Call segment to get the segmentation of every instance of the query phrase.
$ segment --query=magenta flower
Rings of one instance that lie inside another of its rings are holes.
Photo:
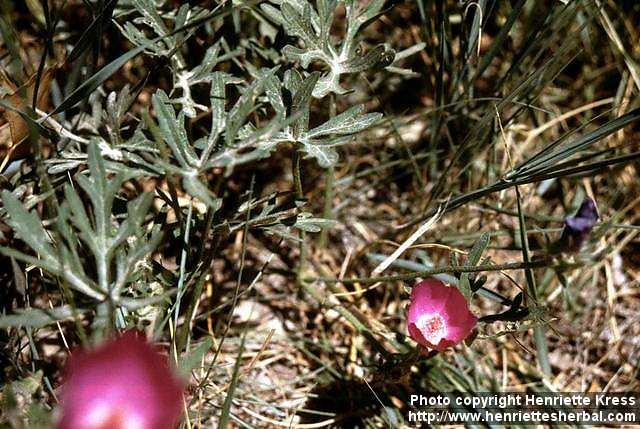
[[[477,323],[477,319],[470,311],[466,300],[456,287],[448,287],[437,279],[429,278],[414,286],[412,290],[411,299],[407,314],[409,335],[417,342],[424,347],[441,351],[462,341],[468,336]]]
[[[166,359],[155,346],[149,343],[138,333],[130,331],[92,350],[80,350],[73,353],[68,363],[60,402],[62,414],[58,429],[170,429],[175,427],[181,412],[184,383],[170,370]]]

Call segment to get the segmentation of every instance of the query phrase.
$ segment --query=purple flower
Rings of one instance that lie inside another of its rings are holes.
[[[570,250],[579,250],[583,243],[588,237],[591,231],[596,224],[599,218],[597,207],[594,201],[590,198],[586,197],[575,215],[566,218],[564,222],[564,227],[560,241],[564,247]]]
[[[169,368],[166,358],[155,347],[135,332],[131,331],[111,340],[92,350],[80,350],[73,353],[66,369],[65,382],[62,387],[61,400],[62,416],[57,429],[169,429],[175,427],[181,412],[184,384]]]
[[[413,287],[407,316],[409,336],[421,345],[429,349],[435,349],[441,351],[462,341],[468,336],[476,325],[477,319],[470,311],[466,300],[456,287],[446,287],[442,282],[430,277]]]

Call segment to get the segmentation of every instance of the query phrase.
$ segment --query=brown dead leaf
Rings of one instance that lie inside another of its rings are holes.
[[[29,152],[29,145],[21,144],[27,140],[29,133],[27,124],[22,118],[19,113],[9,109],[4,109],[0,107],[0,160],[4,166],[8,160],[24,158]],[[32,75],[22,86],[17,87],[13,81],[8,77],[4,71],[0,70],[0,86],[4,87],[7,94],[1,98],[1,100],[21,110],[30,105],[33,97],[36,81],[36,74]],[[50,85],[56,69],[55,66],[46,68],[43,74],[38,92],[37,107],[42,110],[46,109],[49,101]]]

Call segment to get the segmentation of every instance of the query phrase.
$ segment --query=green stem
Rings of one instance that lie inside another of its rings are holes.
[[[295,195],[299,199],[303,198],[303,191],[301,179],[301,169],[300,165],[301,161],[301,157],[299,152],[297,148],[294,151],[292,159],[292,171],[294,183]]]
[[[178,348],[179,336],[178,324],[182,298],[185,294],[185,279],[187,275],[186,270],[186,266],[189,253],[188,249],[190,238],[191,225],[193,210],[193,202],[190,201],[188,208],[186,223],[184,231],[179,269],[179,275],[177,287],[177,293],[176,300],[173,311],[174,321],[174,328],[176,335],[173,340],[177,348],[172,348],[172,353],[179,354],[181,350]],[[188,326],[190,323],[190,319],[187,319],[183,322]]]
[[[333,215],[333,204],[332,204],[334,184],[334,167],[329,167],[325,174],[325,190],[324,195],[323,218],[326,219],[332,219]],[[325,247],[327,242],[328,228],[323,228],[320,233],[318,241],[318,247],[321,248]]]
[[[537,358],[543,373],[547,376],[551,376],[551,368],[548,355],[548,346],[545,332],[546,328],[539,325],[534,327],[534,341],[536,345]],[[521,202],[521,195],[517,184],[514,188],[516,196],[517,205],[520,227],[520,235],[523,258],[525,262],[530,262],[530,253],[527,234],[527,230],[525,217]],[[538,294],[535,277],[531,268],[525,268],[525,275],[527,283],[527,288],[530,299],[537,304],[538,298]]]
[[[328,219],[332,219],[332,206],[334,183],[334,167],[332,166],[326,170],[325,175],[324,205],[323,208],[323,218]],[[330,94],[329,109],[329,114],[330,118],[335,117],[337,112],[335,94]],[[328,228],[322,228],[318,241],[318,247],[322,248],[326,246],[328,232]]]
[[[304,195],[301,180],[301,158],[300,153],[296,147],[294,150],[292,161],[292,171],[295,190],[296,199],[302,199]],[[305,237],[305,231],[299,230],[300,245],[299,248],[300,255],[296,273],[297,284],[300,285],[302,282],[302,275],[306,256]]]
[[[412,280],[421,277],[428,277],[436,274],[451,273],[456,273],[513,270],[547,267],[552,268],[572,268],[582,266],[579,264],[564,264],[550,265],[548,259],[544,260],[534,261],[527,263],[523,262],[500,264],[492,264],[468,266],[445,266],[422,271],[417,271],[412,273],[377,277],[366,277],[342,279],[338,278],[326,277],[307,278],[303,280],[308,282],[319,281],[328,283],[357,284],[373,284],[379,282],[386,282]]]
[[[176,349],[178,354],[186,350],[189,342],[189,336],[191,332],[191,320],[193,319],[197,304],[209,274],[208,269],[202,269],[202,273],[200,274],[193,290],[185,316],[185,322],[182,326],[177,336]],[[203,267],[209,267],[211,264],[212,257],[208,255],[204,257],[204,247],[198,256],[197,261],[203,261]],[[213,223],[213,214],[209,211],[206,222],[205,233],[205,238]]]

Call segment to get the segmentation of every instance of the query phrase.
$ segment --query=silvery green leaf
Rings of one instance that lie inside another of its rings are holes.
[[[323,34],[323,38],[329,35],[334,11],[337,5],[337,0],[318,0],[317,5],[319,20],[320,29]]]
[[[88,148],[88,155],[89,175],[78,175],[77,180],[79,184],[84,191],[90,198],[93,207],[95,235],[95,239],[99,244],[96,246],[107,246],[107,241],[110,234],[111,223],[110,218],[115,196],[125,178],[121,175],[117,175],[112,180],[107,180],[107,174],[105,165],[96,141],[92,141]],[[106,253],[107,249],[100,249],[100,252]]]
[[[425,48],[427,44],[423,42],[414,45],[408,48],[396,53],[395,57],[395,61],[397,61],[403,59],[420,52]]]
[[[283,48],[283,52],[286,57],[293,61],[300,61],[302,67],[306,69],[314,61],[322,61],[328,64],[332,59],[323,52],[324,51],[318,50],[309,50],[303,49],[289,45],[288,45]]]
[[[311,232],[315,233],[319,232],[323,229],[327,229],[334,226],[338,223],[333,220],[321,218],[317,218],[313,217],[310,213],[303,212],[298,215],[295,224],[293,225],[294,227],[307,232]]]
[[[123,151],[123,160],[129,163],[130,167],[125,163],[109,161],[105,161],[105,166],[108,171],[121,175],[125,180],[129,180],[143,176],[155,176],[163,174],[166,172],[160,165],[154,162],[149,162],[133,152]]]
[[[209,74],[213,69],[219,61],[220,45],[217,43],[208,48],[200,65],[196,66],[191,72],[190,84],[206,81],[205,80],[210,77]]]
[[[398,74],[404,76],[408,78],[414,78],[421,77],[422,75],[410,69],[402,68],[392,66],[388,66],[384,69],[389,72]]]
[[[328,168],[334,166],[337,162],[339,158],[338,154],[331,146],[327,146],[312,144],[303,144],[302,150],[307,153],[311,157],[316,158],[320,166],[324,168]]]
[[[175,17],[175,27],[178,28],[183,27],[187,22],[189,17],[192,13],[191,9],[188,4],[182,4],[178,10]]]
[[[284,85],[287,90],[292,94],[294,94],[298,92],[303,80],[301,74],[295,69],[287,69],[284,74]]]
[[[348,143],[352,141],[356,137],[353,135],[348,135],[344,136],[340,136],[314,140],[308,140],[304,139],[302,144],[310,144],[318,146],[333,147],[343,145]]]
[[[281,10],[284,20],[283,24],[287,32],[292,35],[299,37],[304,42],[306,47],[313,49],[320,49],[321,46],[319,38],[314,29],[311,20],[311,6],[307,3],[301,13],[288,3],[284,2],[281,6]]]
[[[159,295],[152,295],[148,297],[144,298],[127,298],[125,297],[118,299],[117,304],[125,308],[130,311],[138,310],[145,307],[157,305],[157,304],[167,300],[177,293],[177,289],[173,289],[163,293]]]
[[[292,113],[294,113],[300,110],[305,108],[309,108],[309,103],[310,103],[313,90],[320,76],[320,72],[313,72],[306,77],[301,83],[296,83],[295,86],[295,91],[293,96]],[[293,74],[292,72],[292,76],[295,75],[299,76],[297,73]],[[293,90],[294,88],[290,88]]]
[[[233,60],[237,63],[239,63],[238,58],[246,53],[245,49],[243,47],[239,47],[232,50],[226,44],[221,42],[225,53],[221,55],[217,58],[217,62],[219,63],[224,61]],[[244,82],[244,79],[238,78],[234,78],[238,81]],[[224,41],[224,39],[221,40]]]
[[[144,234],[138,239],[132,249],[128,250],[125,255],[124,249],[120,248],[117,254],[119,256],[117,265],[116,282],[113,290],[121,291],[127,282],[129,275],[137,270],[137,264],[152,253],[158,246],[163,236],[162,232],[159,226],[155,226],[152,231],[149,239],[144,238]]]
[[[353,135],[348,135],[346,136],[341,136],[317,140],[313,140],[304,138],[299,140],[302,145],[301,150],[307,153],[311,157],[316,158],[320,166],[327,168],[336,164],[338,160],[338,154],[333,147],[334,147],[346,144],[353,140]]]
[[[85,161],[83,159],[77,160],[61,158],[56,159],[48,159],[46,163],[48,165],[47,172],[52,175],[57,175],[64,172],[78,168],[80,166],[85,164]]]
[[[344,1],[348,25],[342,41],[332,46],[330,35],[335,9],[338,2],[334,0],[320,0],[316,2],[318,13],[306,0],[281,0],[280,5],[281,17],[272,6],[264,7],[277,23],[281,23],[288,34],[299,38],[305,44],[303,48],[288,45],[283,48],[283,53],[291,60],[300,62],[302,68],[308,68],[312,62],[321,61],[329,71],[322,76],[313,92],[314,97],[321,98],[332,92],[342,95],[348,91],[340,86],[340,76],[349,73],[356,73],[372,68],[380,69],[389,66],[394,60],[395,52],[382,46],[373,49],[364,55],[358,54],[356,49],[359,30],[378,17],[384,4],[384,0],[372,0],[362,7],[352,1]]]
[[[150,0],[135,0],[134,5],[140,14],[141,12],[144,22],[153,29],[159,35],[164,35],[170,33],[164,22],[162,18],[157,11],[158,10],[154,2]]]
[[[62,240],[58,242],[57,248],[59,256],[59,260],[64,261],[66,271],[73,273],[76,278],[80,279],[82,284],[88,285],[92,282],[87,278],[80,255],[80,240],[86,243],[91,242],[89,246],[91,252],[95,254],[92,230],[89,238],[86,232],[81,231],[78,235],[78,231],[73,229],[71,225],[72,214],[71,213],[70,202],[65,201],[58,207],[58,214],[56,224],[58,234]],[[60,275],[60,273],[53,271],[48,271],[54,274]]]
[[[182,184],[184,187],[186,192],[190,195],[197,198],[213,210],[213,212],[217,211],[221,206],[222,201],[220,198],[216,198],[200,180],[194,170],[182,175]]]
[[[490,241],[490,235],[485,232],[477,239],[469,253],[467,260],[466,265],[473,266],[477,265],[480,261],[482,254],[486,249]],[[469,278],[470,273],[461,273],[460,280],[458,287],[467,300],[471,299],[472,293]]]
[[[0,254],[23,262],[31,265],[35,267],[39,267],[48,272],[57,275],[61,275],[62,269],[59,261],[55,260],[39,258],[25,254],[16,250],[4,247],[0,247]]]
[[[332,118],[323,124],[307,132],[305,137],[312,138],[333,134],[340,135],[356,133],[366,129],[376,122],[382,117],[382,113],[370,113],[363,116],[364,106],[360,105],[350,108],[346,111]]]
[[[172,103],[181,105],[182,106],[180,114],[190,118],[195,118],[197,114],[197,110],[205,111],[207,110],[206,106],[196,103],[193,99],[191,93],[191,72],[182,71],[174,74],[174,86],[181,89],[182,94],[179,98],[171,100]]]
[[[296,138],[302,134],[306,133],[308,128],[310,104],[314,88],[320,77],[320,72],[312,72],[299,86],[293,96],[291,115],[295,120],[293,128],[293,137]]]
[[[28,212],[18,200],[8,191],[4,190],[2,193],[2,201],[5,209],[9,215],[9,224],[17,234],[19,238],[26,243],[47,262],[57,266],[57,260],[49,235],[45,230],[39,217],[34,212]]]
[[[76,190],[69,184],[65,184],[64,191],[66,202],[70,210],[69,217],[74,219],[74,223],[79,232],[80,238],[89,246],[93,253],[95,253],[99,251],[98,245],[95,240],[95,232],[90,222],[90,218]],[[67,220],[65,215],[66,211],[63,209],[59,215],[59,230],[69,230]],[[71,242],[71,231],[69,231],[69,239]]]
[[[120,26],[116,21],[116,26],[118,26],[125,37],[133,44],[137,46],[145,46],[144,52],[151,56],[161,56],[167,54],[167,49],[161,42],[155,43],[151,43],[151,40],[146,37],[146,35],[131,23],[127,22],[124,26]]]
[[[246,140],[250,138],[258,129],[252,124],[251,123],[247,123],[242,126],[242,127],[238,132],[238,138],[241,140]]]
[[[112,91],[107,98],[106,113],[105,118],[107,123],[110,136],[113,143],[120,143],[120,129],[123,118],[134,100],[134,96],[130,92],[130,87],[127,83],[119,93]]]
[[[139,20],[134,20],[135,23],[141,21],[152,29],[159,36],[163,36],[162,41],[166,47],[161,54],[167,56],[178,44],[178,39],[184,40],[192,34],[184,35],[185,34],[169,36],[170,31],[164,21],[163,17],[158,13],[158,9],[154,1],[150,0],[136,0],[134,3],[134,7],[143,17]],[[186,16],[182,15],[182,19],[186,19]]]
[[[221,43],[216,43],[207,50],[205,57],[202,63],[190,71],[181,71],[174,74],[174,84],[176,88],[180,88],[182,92],[182,96],[172,101],[182,105],[182,109],[187,117],[194,118],[197,114],[196,110],[204,111],[208,110],[207,106],[196,103],[193,99],[191,93],[191,87],[197,84],[211,81],[216,76],[212,69],[220,62],[232,59],[244,53],[244,49],[240,48],[229,50],[223,55],[219,55]]]
[[[282,142],[290,141],[290,134],[280,131],[285,127],[291,124],[292,120],[276,117],[270,121],[267,125],[257,129],[253,134],[245,139],[235,146],[226,148],[215,154],[204,164],[203,168],[206,169],[216,167],[226,167],[228,173],[230,173],[232,168],[237,165],[268,157],[275,148]]]
[[[112,238],[110,243],[111,251],[115,251],[115,248],[121,245],[125,239],[136,235],[143,225],[145,218],[151,206],[153,199],[153,194],[149,193],[143,193],[133,200],[127,203],[127,216],[123,222],[120,225],[115,236]]]
[[[124,221],[118,223],[114,218],[112,211],[116,196],[126,176],[120,172],[113,176],[107,174],[107,167],[96,141],[92,140],[88,147],[87,162],[89,169],[76,177],[77,182],[90,200],[91,211],[87,210],[76,189],[69,184],[64,188],[65,200],[59,205],[56,223],[57,236],[54,249],[47,253],[55,255],[46,257],[46,262],[40,249],[35,248],[42,260],[21,256],[17,258],[41,267],[53,274],[62,277],[69,286],[99,301],[104,300],[107,293],[117,295],[125,284],[117,284],[113,288],[110,274],[114,256],[128,246],[126,240],[139,234],[154,197],[148,193],[144,193],[127,204],[127,215]],[[94,268],[88,272],[97,272],[97,281],[88,278],[83,267],[83,262],[79,255],[87,253],[87,249],[93,256],[91,264]],[[147,240],[139,249],[151,244],[154,240]],[[86,249],[81,249],[81,243],[85,245]],[[123,267],[117,267],[120,272]]]
[[[210,92],[210,100],[212,115],[211,134],[217,136],[224,130],[225,126],[226,114],[225,110],[226,96],[225,88],[229,77],[226,73],[220,72],[215,72],[212,77]]]
[[[184,125],[184,115],[182,112],[176,117],[175,111],[169,99],[164,91],[158,90],[152,97],[152,102],[163,138],[172,151],[174,156],[182,167],[187,168],[197,165],[198,159],[194,151],[189,142]]]
[[[356,56],[351,58],[342,64],[343,71],[350,73],[355,73],[367,70],[373,68],[382,68],[391,64],[395,57],[395,51],[386,49],[386,47],[381,44],[361,56]]]
[[[202,361],[204,357],[211,349],[213,345],[213,341],[211,337],[206,337],[201,343],[196,346],[194,346],[187,356],[180,360],[179,373],[187,380],[190,376],[192,371],[202,364]]]
[[[135,130],[133,135],[129,139],[122,143],[117,146],[119,148],[125,149],[129,151],[143,152],[155,154],[159,154],[160,151],[155,146],[152,141],[150,141],[144,133],[143,128],[140,124]]]
[[[245,49],[241,47],[227,51],[224,54],[220,55],[220,44],[218,43],[208,49],[201,64],[193,69],[189,74],[189,80],[188,78],[189,85],[194,85],[198,83],[207,82],[211,81],[215,73],[224,73],[222,72],[213,72],[213,68],[219,63],[233,59],[244,54],[245,53]]]
[[[283,15],[280,10],[271,5],[267,3],[260,3],[260,7],[267,17],[277,24],[283,25],[284,19]]]
[[[234,142],[240,129],[253,109],[255,104],[255,100],[264,90],[266,82],[270,75],[275,74],[279,67],[274,67],[266,74],[264,79],[255,79],[242,93],[240,97],[227,115],[226,125],[225,142],[226,146],[231,146]]]
[[[76,308],[67,305],[49,309],[42,309],[32,308],[19,311],[17,314],[0,316],[0,328],[17,327],[28,327],[37,329],[58,322],[75,318],[84,313],[86,310]]]
[[[266,78],[265,87],[265,92],[269,101],[269,102],[277,114],[282,117],[286,117],[286,107],[283,100],[281,92],[282,83],[281,83],[279,78],[275,75],[272,75],[268,78]]]
[[[204,136],[199,138],[194,142],[193,143],[193,147],[200,150],[205,150],[208,146],[209,139],[210,135],[208,136]]]
[[[306,8],[310,9],[309,10],[309,19],[314,29],[317,30],[319,27],[319,19],[318,15],[311,5],[307,0],[282,0],[281,3],[281,7],[286,3],[292,7],[301,15],[303,15]]]
[[[362,26],[377,16],[387,0],[371,0],[357,16],[358,23]]]
[[[271,153],[277,146],[279,142],[272,140],[265,140],[258,144],[246,147],[242,152],[235,148],[222,151],[214,156],[207,164],[207,168],[220,167],[225,167],[227,172],[230,173],[235,166],[262,159],[267,158],[271,155]]]
[[[340,75],[331,71],[320,78],[315,88],[313,94],[314,98],[322,98],[331,92],[340,95],[344,94],[348,92],[345,88],[341,87],[339,81]]]

